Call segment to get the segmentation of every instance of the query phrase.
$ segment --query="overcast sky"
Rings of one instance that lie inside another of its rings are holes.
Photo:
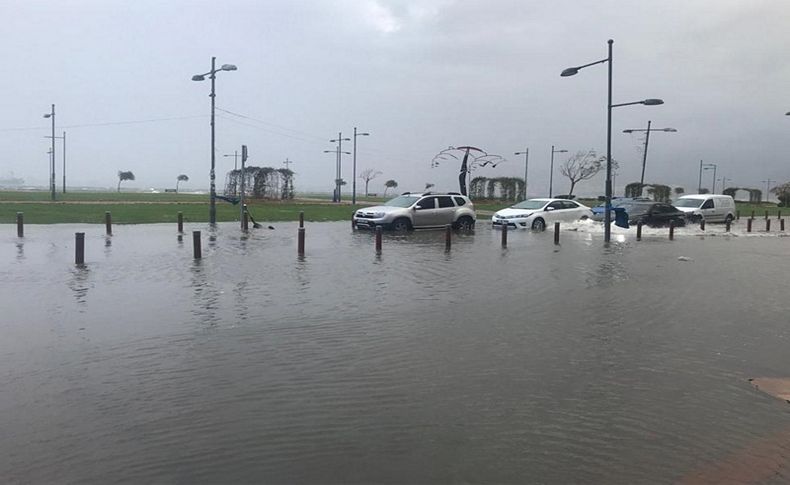
[[[47,185],[50,120],[42,117],[56,104],[56,135],[67,132],[67,177],[69,185],[114,187],[118,170],[132,170],[137,178],[128,187],[172,187],[181,172],[191,177],[183,188],[207,189],[210,163],[209,82],[192,82],[192,75],[209,71],[211,55],[239,69],[217,75],[217,187],[233,164],[232,152],[248,145],[251,165],[281,167],[286,158],[293,161],[296,190],[332,190],[336,165],[330,138],[352,136],[354,126],[372,135],[358,138],[357,172],[371,167],[384,173],[371,182],[371,192],[382,192],[385,180],[396,179],[400,190],[421,190],[428,181],[438,188],[456,190],[458,166],[447,164],[431,169],[432,156],[449,146],[472,145],[505,157],[507,162],[474,173],[483,176],[524,176],[524,157],[512,155],[529,147],[529,195],[547,195],[551,148],[606,152],[606,64],[592,66],[567,79],[558,75],[565,68],[606,58],[607,39],[614,39],[614,103],[661,97],[665,105],[616,107],[613,119],[613,155],[620,163],[616,189],[640,178],[642,136],[621,133],[625,128],[674,127],[678,133],[651,133],[646,181],[686,187],[687,192],[696,192],[700,160],[718,165],[717,176],[732,179],[727,185],[764,188],[763,180],[790,181],[790,62],[790,0],[666,0],[655,2],[599,0],[326,0],[295,1],[109,0],[0,0],[0,46],[4,67],[0,83],[0,178],[12,174],[34,185]],[[603,194],[603,176],[579,185],[582,194]],[[567,192],[568,182],[555,171],[555,193]],[[351,156],[343,157],[343,178],[351,182]],[[62,142],[57,143],[57,181],[61,184]],[[706,172],[703,186],[711,187],[711,172]],[[555,168],[565,160],[566,153],[555,158]]]

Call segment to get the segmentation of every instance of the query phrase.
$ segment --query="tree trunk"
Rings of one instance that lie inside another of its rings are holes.
[[[178,192],[178,191],[180,180],[177,180],[176,191],[177,194]]]
[[[367,198],[368,194],[368,188],[369,180],[366,180],[365,187],[365,195]]]
[[[571,182],[570,189],[568,195],[570,197],[572,195],[574,188],[576,184],[576,181],[571,180]]]
[[[119,179],[118,187],[117,188],[117,192],[120,192],[120,185],[122,181],[122,179]]]

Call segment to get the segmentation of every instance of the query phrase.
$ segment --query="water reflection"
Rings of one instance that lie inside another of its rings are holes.
[[[76,265],[71,270],[70,278],[67,283],[76,301],[79,305],[84,306],[87,302],[88,291],[93,285],[89,283],[90,271],[86,265]]]
[[[21,261],[25,259],[24,250],[24,243],[22,242],[18,242],[17,241],[16,246],[17,251],[16,256],[17,261]]]
[[[217,313],[219,298],[219,294],[210,278],[212,277],[208,272],[204,266],[206,264],[203,259],[194,259],[190,268],[193,303],[191,312],[197,319],[199,323],[211,326],[215,326],[220,322]]]

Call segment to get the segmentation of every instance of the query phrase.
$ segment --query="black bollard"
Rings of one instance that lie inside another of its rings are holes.
[[[675,221],[670,221],[669,228],[669,239],[672,240],[674,239],[674,233],[675,225]]]
[[[450,251],[451,250],[452,238],[452,226],[448,224],[445,228],[445,247],[446,251]]]
[[[751,218],[747,220],[747,232],[752,232],[752,225],[753,219]]]
[[[728,219],[726,219],[726,232],[730,232],[731,228],[731,221],[728,217]]]
[[[247,232],[249,228],[249,214],[245,207],[245,209],[243,212],[242,225],[242,231]]]
[[[193,231],[193,251],[194,259],[202,259],[201,238],[201,231]]]
[[[177,215],[177,227],[178,233],[183,233],[183,213],[179,211]]]
[[[304,226],[304,211],[300,211],[299,216],[299,228],[303,228]]]
[[[106,235],[112,235],[112,220],[111,213],[108,211],[105,212],[105,217]]]
[[[560,233],[560,222],[555,222],[554,227],[554,243],[555,245],[559,245]]]
[[[705,220],[706,219],[702,218],[700,220],[700,228],[703,232],[705,229]]]
[[[739,220],[740,218],[740,211],[738,210],[736,210],[736,220]]]
[[[503,248],[507,247],[507,238],[508,228],[508,224],[505,220],[502,225],[501,244]]]
[[[375,230],[375,244],[376,254],[380,255],[382,252],[382,230],[381,226],[377,226]]]
[[[765,219],[766,227],[766,232],[770,232],[771,222],[771,220],[767,218]]]
[[[23,212],[17,212],[16,214],[17,232],[18,237],[24,237]]]
[[[77,232],[75,235],[76,248],[75,249],[75,265],[84,265],[84,239],[85,233]]]
[[[780,231],[785,231],[785,219],[780,219]]]
[[[637,240],[641,240],[642,236],[642,225],[643,225],[642,221],[638,221],[637,224],[637,231],[636,236]]]
[[[298,254],[299,256],[303,256],[305,252],[305,228],[303,227],[299,227],[298,230]]]

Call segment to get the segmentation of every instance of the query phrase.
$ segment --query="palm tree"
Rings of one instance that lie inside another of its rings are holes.
[[[135,180],[135,176],[132,171],[118,171],[119,182],[118,185],[117,191],[120,192],[120,186],[121,182],[128,180]]]
[[[389,188],[393,188],[393,189],[398,187],[398,184],[396,180],[390,179],[385,182],[385,190],[384,195],[386,196],[387,191]]]
[[[185,174],[179,174],[177,178],[176,193],[178,193],[179,184],[181,181],[185,181],[185,182],[189,180],[189,177]]]

